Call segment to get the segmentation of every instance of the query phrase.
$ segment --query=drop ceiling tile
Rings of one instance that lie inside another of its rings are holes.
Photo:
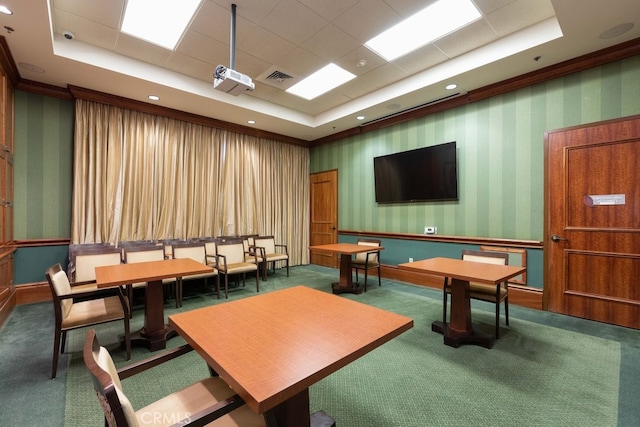
[[[64,31],[71,31],[74,35],[76,40],[110,50],[114,50],[120,32],[116,29],[95,22],[61,9],[56,9],[53,11],[54,21],[54,32],[57,34],[63,34]]]
[[[330,62],[332,62],[361,45],[359,42],[332,24],[329,24],[309,39],[303,43],[302,47],[312,52],[316,55],[325,59]]]
[[[335,63],[350,72],[359,76],[369,72],[387,63],[385,60],[363,45],[359,45],[359,46],[338,59]],[[358,66],[358,62],[362,60],[366,61],[363,66]]]
[[[326,60],[314,55],[306,50],[301,48],[297,48],[283,59],[277,65],[281,66],[285,69],[290,71],[296,75],[303,78],[317,71],[326,65]]]
[[[486,19],[500,38],[554,16],[555,12],[550,0],[536,0],[535,4],[528,0],[517,0],[487,15]]]
[[[344,13],[360,0],[342,0],[338,2],[311,0],[300,0],[300,3],[304,5],[325,19],[330,22],[332,21]]]
[[[297,46],[281,37],[260,27],[255,27],[251,33],[243,40],[237,43],[237,48],[265,61],[275,64],[295,50]]]
[[[319,31],[327,25],[327,21],[297,1],[291,0],[282,0],[276,7],[261,23],[267,30],[291,41],[296,41],[299,45]]]
[[[365,43],[376,35],[402,20],[401,16],[391,8],[383,0],[362,0],[333,21],[334,24],[361,43]]]
[[[279,4],[281,0],[237,0],[233,1],[225,0],[204,0],[216,4],[227,10],[227,15],[230,21],[231,11],[231,4],[237,4],[236,13],[237,18],[241,17],[257,24],[263,21],[266,16],[273,11],[274,8]]]
[[[437,2],[439,0],[385,0],[385,4],[386,3],[404,19],[405,19],[414,14]]]
[[[205,62],[213,64],[228,64],[230,57],[229,45],[205,36],[199,32],[188,30],[183,37],[176,51],[182,54],[187,55]]]
[[[165,63],[166,68],[188,76],[190,76],[205,81],[213,82],[213,74],[215,67],[210,63],[199,60],[190,56],[175,52],[174,52]]]
[[[447,60],[447,56],[443,54],[441,50],[436,47],[432,44],[430,44],[418,49],[412,53],[399,58],[393,61],[393,64],[400,69],[402,69],[407,75],[411,75],[423,70],[427,69]]]
[[[474,3],[484,16],[501,8],[517,0],[474,0]]]
[[[467,52],[491,42],[497,40],[497,36],[493,29],[484,19],[480,19],[461,29],[438,40],[433,43],[436,46],[449,58],[453,58]]]
[[[146,62],[160,66],[163,66],[169,58],[171,51],[162,47],[148,43],[140,39],[121,33],[117,42],[115,51],[120,54]]]
[[[51,5],[53,10],[58,9],[66,11],[77,16],[81,16],[92,21],[112,28],[119,29],[122,16],[124,12],[124,8],[125,0],[111,0],[107,1],[101,0],[52,0]]]

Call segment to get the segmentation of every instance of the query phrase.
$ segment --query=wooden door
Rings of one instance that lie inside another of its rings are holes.
[[[338,182],[338,170],[327,171],[311,174],[310,179],[311,210],[310,215],[310,246],[337,243],[338,229],[338,215],[337,204]],[[310,252],[310,263],[336,268],[338,267],[337,257],[333,254],[329,253],[322,253]]]
[[[640,115],[628,118],[550,132],[545,137],[545,261],[545,304],[549,311],[640,329],[640,177]]]

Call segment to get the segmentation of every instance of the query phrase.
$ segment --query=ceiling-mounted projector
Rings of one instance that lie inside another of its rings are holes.
[[[221,65],[218,65],[215,70],[214,77],[214,89],[216,89],[236,96],[247,91],[254,91],[255,85],[250,77],[231,69]]]

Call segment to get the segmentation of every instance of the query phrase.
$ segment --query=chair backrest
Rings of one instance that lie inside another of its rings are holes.
[[[508,265],[508,253],[494,252],[481,251],[473,250],[462,250],[462,260],[469,261],[487,263],[501,265]]]
[[[129,246],[124,249],[126,263],[136,263],[150,261],[157,261],[165,259],[164,247],[161,245],[151,245],[147,246]]]
[[[161,241],[162,245],[164,246],[165,254],[165,258],[168,259],[173,258],[173,245],[188,243],[184,240],[180,239],[166,239]]]
[[[84,362],[90,374],[95,391],[104,413],[105,418],[109,426],[116,427],[127,427],[138,426],[138,421],[134,410],[130,402],[122,390],[121,382],[114,363],[109,353],[105,348],[100,346],[96,336],[95,330],[92,329],[87,332],[87,337],[83,349],[83,356]]]
[[[121,264],[122,251],[118,248],[110,246],[105,246],[100,248],[95,248],[85,251],[78,250],[74,254],[74,270],[72,278],[74,282],[87,282],[96,280],[95,271],[95,267]]]
[[[264,248],[264,255],[275,254],[275,241],[274,236],[258,236],[254,238],[254,243],[255,247],[259,247]]]
[[[71,293],[71,287],[66,273],[62,268],[60,264],[58,263],[47,269],[45,275],[49,284],[52,296],[56,318],[60,321],[67,317],[73,304],[73,299],[60,299],[59,296],[66,295]]]
[[[367,252],[361,253],[356,254],[356,259],[363,262],[367,260],[370,263],[378,263],[378,256],[379,252],[369,253],[368,258],[367,257]],[[357,245],[370,246],[373,248],[381,246],[381,240],[375,239],[371,239],[359,238],[357,241]]]
[[[195,243],[190,243],[174,244],[172,247],[173,258],[190,258],[198,262],[205,264],[207,263],[206,256],[205,244],[202,242],[193,242]]]
[[[237,239],[224,242],[220,242],[217,244],[216,251],[218,255],[225,255],[227,265],[237,263],[245,262],[245,251],[243,241]]]

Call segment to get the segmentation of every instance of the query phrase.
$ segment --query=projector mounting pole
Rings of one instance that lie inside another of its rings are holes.
[[[230,69],[235,70],[235,48],[236,16],[236,4],[231,4],[231,11],[230,34],[230,63],[229,65]]]

